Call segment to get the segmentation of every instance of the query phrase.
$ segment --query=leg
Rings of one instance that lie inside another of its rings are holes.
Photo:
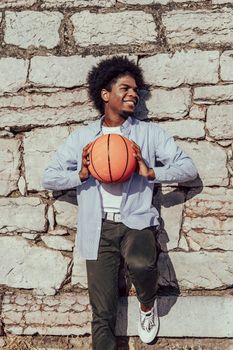
[[[92,323],[92,330],[93,350],[100,350],[107,349],[110,350],[116,350],[117,348],[115,334],[114,335],[116,321],[118,297],[118,277],[120,261],[120,256],[119,249],[117,249],[119,239],[118,234],[119,230],[116,223],[103,222],[98,255],[98,260],[86,260],[87,268],[88,286],[90,301],[92,308],[92,314],[93,318]]]
[[[158,246],[157,242],[153,228],[148,228],[141,230],[137,230],[129,228],[126,233],[121,243],[121,250],[127,265],[132,283],[134,284],[139,302],[149,308],[153,306],[156,298],[158,275],[157,265],[158,251]]]

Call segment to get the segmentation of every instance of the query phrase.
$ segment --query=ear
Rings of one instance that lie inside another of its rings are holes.
[[[108,102],[109,100],[109,91],[105,89],[102,89],[101,92],[101,97],[104,102]]]

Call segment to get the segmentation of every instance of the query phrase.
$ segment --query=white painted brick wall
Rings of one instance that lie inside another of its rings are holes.
[[[188,6],[187,0],[67,0],[1,0],[0,5],[0,22],[2,30],[0,53],[0,256],[0,283],[7,289],[13,287],[16,295],[6,292],[0,317],[4,322],[4,330],[8,333],[30,335],[35,333],[56,335],[85,334],[90,332],[90,305],[86,294],[87,282],[85,263],[74,250],[77,213],[78,208],[74,191],[53,193],[44,191],[41,184],[43,171],[50,157],[70,133],[85,123],[89,123],[98,116],[87,94],[86,78],[89,70],[102,59],[116,54],[128,56],[143,69],[146,80],[150,85],[150,98],[140,104],[138,111],[139,117],[145,116],[165,129],[192,158],[197,166],[200,178],[190,183],[166,185],[157,190],[153,200],[160,210],[164,226],[158,236],[162,251],[158,262],[161,273],[159,284],[166,287],[178,285],[182,293],[191,295],[168,302],[173,305],[166,315],[167,299],[160,299],[161,322],[160,337],[232,337],[231,297],[227,296],[232,285],[233,219],[233,132],[233,83],[232,16],[233,10],[221,4],[231,4],[231,0],[214,0],[212,4],[197,0],[190,1]],[[136,335],[136,296],[128,298],[129,306],[128,329],[122,328],[126,321],[125,298],[120,301],[117,329],[118,334]],[[197,291],[202,295],[196,298]],[[131,294],[136,293],[132,287]]]

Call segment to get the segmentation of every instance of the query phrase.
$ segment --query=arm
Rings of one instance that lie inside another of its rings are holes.
[[[158,183],[172,183],[177,182],[179,183],[194,180],[197,176],[197,170],[195,165],[191,158],[176,144],[173,138],[167,134],[164,130],[159,127],[156,127],[155,146],[156,160],[160,161],[164,165],[161,167],[152,167],[155,174],[155,179],[151,181]]]
[[[152,142],[155,143],[154,147],[156,156],[156,160],[160,161],[164,165],[161,167],[153,167],[149,168],[146,164],[142,157],[140,149],[138,145],[133,142],[132,146],[134,150],[135,154],[134,154],[138,162],[139,168],[139,175],[147,177],[150,182],[155,183],[166,183],[183,182],[193,180],[197,177],[197,170],[193,162],[189,156],[183,152],[179,146],[175,143],[173,138],[168,135],[164,130],[156,126],[155,131]]]
[[[67,139],[64,144],[59,147],[53,158],[45,169],[43,177],[42,184],[45,189],[52,190],[64,190],[73,188],[82,184],[82,181],[86,180],[89,175],[89,171],[83,171],[83,163],[80,172],[77,171],[78,166],[77,161],[78,157],[77,153],[79,149],[77,139],[77,134],[72,133]],[[85,157],[87,156],[85,152]]]

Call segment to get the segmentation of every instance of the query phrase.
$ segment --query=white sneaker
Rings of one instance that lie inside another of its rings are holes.
[[[147,312],[143,312],[141,309],[140,304],[139,305],[140,318],[138,324],[138,336],[139,334],[141,340],[145,343],[149,343],[153,341],[156,336],[158,332],[159,326],[159,321],[157,309],[157,300],[155,300],[154,306],[151,310]]]

